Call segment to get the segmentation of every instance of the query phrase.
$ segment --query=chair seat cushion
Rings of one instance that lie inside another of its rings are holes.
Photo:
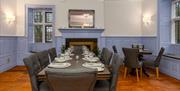
[[[144,61],[143,64],[145,67],[154,67],[154,61]]]
[[[48,85],[48,83],[46,82],[41,82],[41,84],[39,86],[39,91],[50,91]]]
[[[99,81],[97,81],[95,85],[94,91],[109,91],[109,85],[110,87],[109,81],[103,80]]]
[[[155,61],[156,57],[157,56],[151,55],[144,55],[143,58],[144,61]]]
[[[146,67],[154,67],[155,66],[154,62],[156,58],[156,56],[152,55],[148,55],[150,56],[144,56],[143,59],[143,65]]]

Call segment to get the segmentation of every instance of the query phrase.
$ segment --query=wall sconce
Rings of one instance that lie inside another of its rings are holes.
[[[6,20],[9,24],[10,24],[14,22],[16,17],[12,14],[8,13],[5,14]]]
[[[143,17],[143,21],[145,25],[147,25],[151,24],[152,20],[151,22],[151,16],[146,15],[144,16]]]

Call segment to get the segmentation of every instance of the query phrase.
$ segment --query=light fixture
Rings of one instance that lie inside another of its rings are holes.
[[[14,22],[15,20],[15,15],[14,15],[11,13],[7,12],[6,14],[5,12],[6,21],[10,24]]]
[[[143,17],[143,21],[145,25],[147,25],[151,24],[152,20],[151,22],[151,16],[149,15],[144,15]]]

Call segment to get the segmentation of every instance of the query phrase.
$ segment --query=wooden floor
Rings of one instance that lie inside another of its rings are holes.
[[[151,70],[149,71],[150,77],[143,76],[143,78],[138,82],[136,81],[136,77],[130,76],[129,76],[125,79],[122,78],[123,73],[122,72],[122,68],[121,70],[119,80],[118,79],[118,84],[117,91],[180,91],[180,80],[176,80],[176,79],[170,77],[163,74],[160,74],[160,76],[159,80],[156,80],[154,75]],[[31,91],[31,88],[29,79],[28,74],[25,67],[16,67],[6,72],[2,73],[0,73],[0,91]]]

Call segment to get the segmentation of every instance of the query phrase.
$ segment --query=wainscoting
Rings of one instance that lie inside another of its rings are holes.
[[[160,68],[160,70],[161,72],[173,77],[179,80],[180,80],[180,60],[175,59],[166,57],[163,57],[161,61]]]
[[[118,52],[122,57],[123,55],[122,48],[125,47],[131,47],[132,44],[135,43],[141,44],[142,42],[142,41],[141,37],[103,37],[105,40],[105,47],[109,48],[109,50],[110,48],[112,52],[113,51],[112,47],[114,44],[117,48]]]
[[[17,46],[17,42],[16,37],[9,37],[3,36],[5,37],[0,37],[0,73],[9,69],[15,66],[16,66],[16,55],[17,49],[16,51]]]
[[[17,37],[17,55],[16,62],[17,60],[17,65],[24,65],[23,61],[23,57],[24,58],[30,55],[31,53],[29,51],[28,38],[26,37]]]

